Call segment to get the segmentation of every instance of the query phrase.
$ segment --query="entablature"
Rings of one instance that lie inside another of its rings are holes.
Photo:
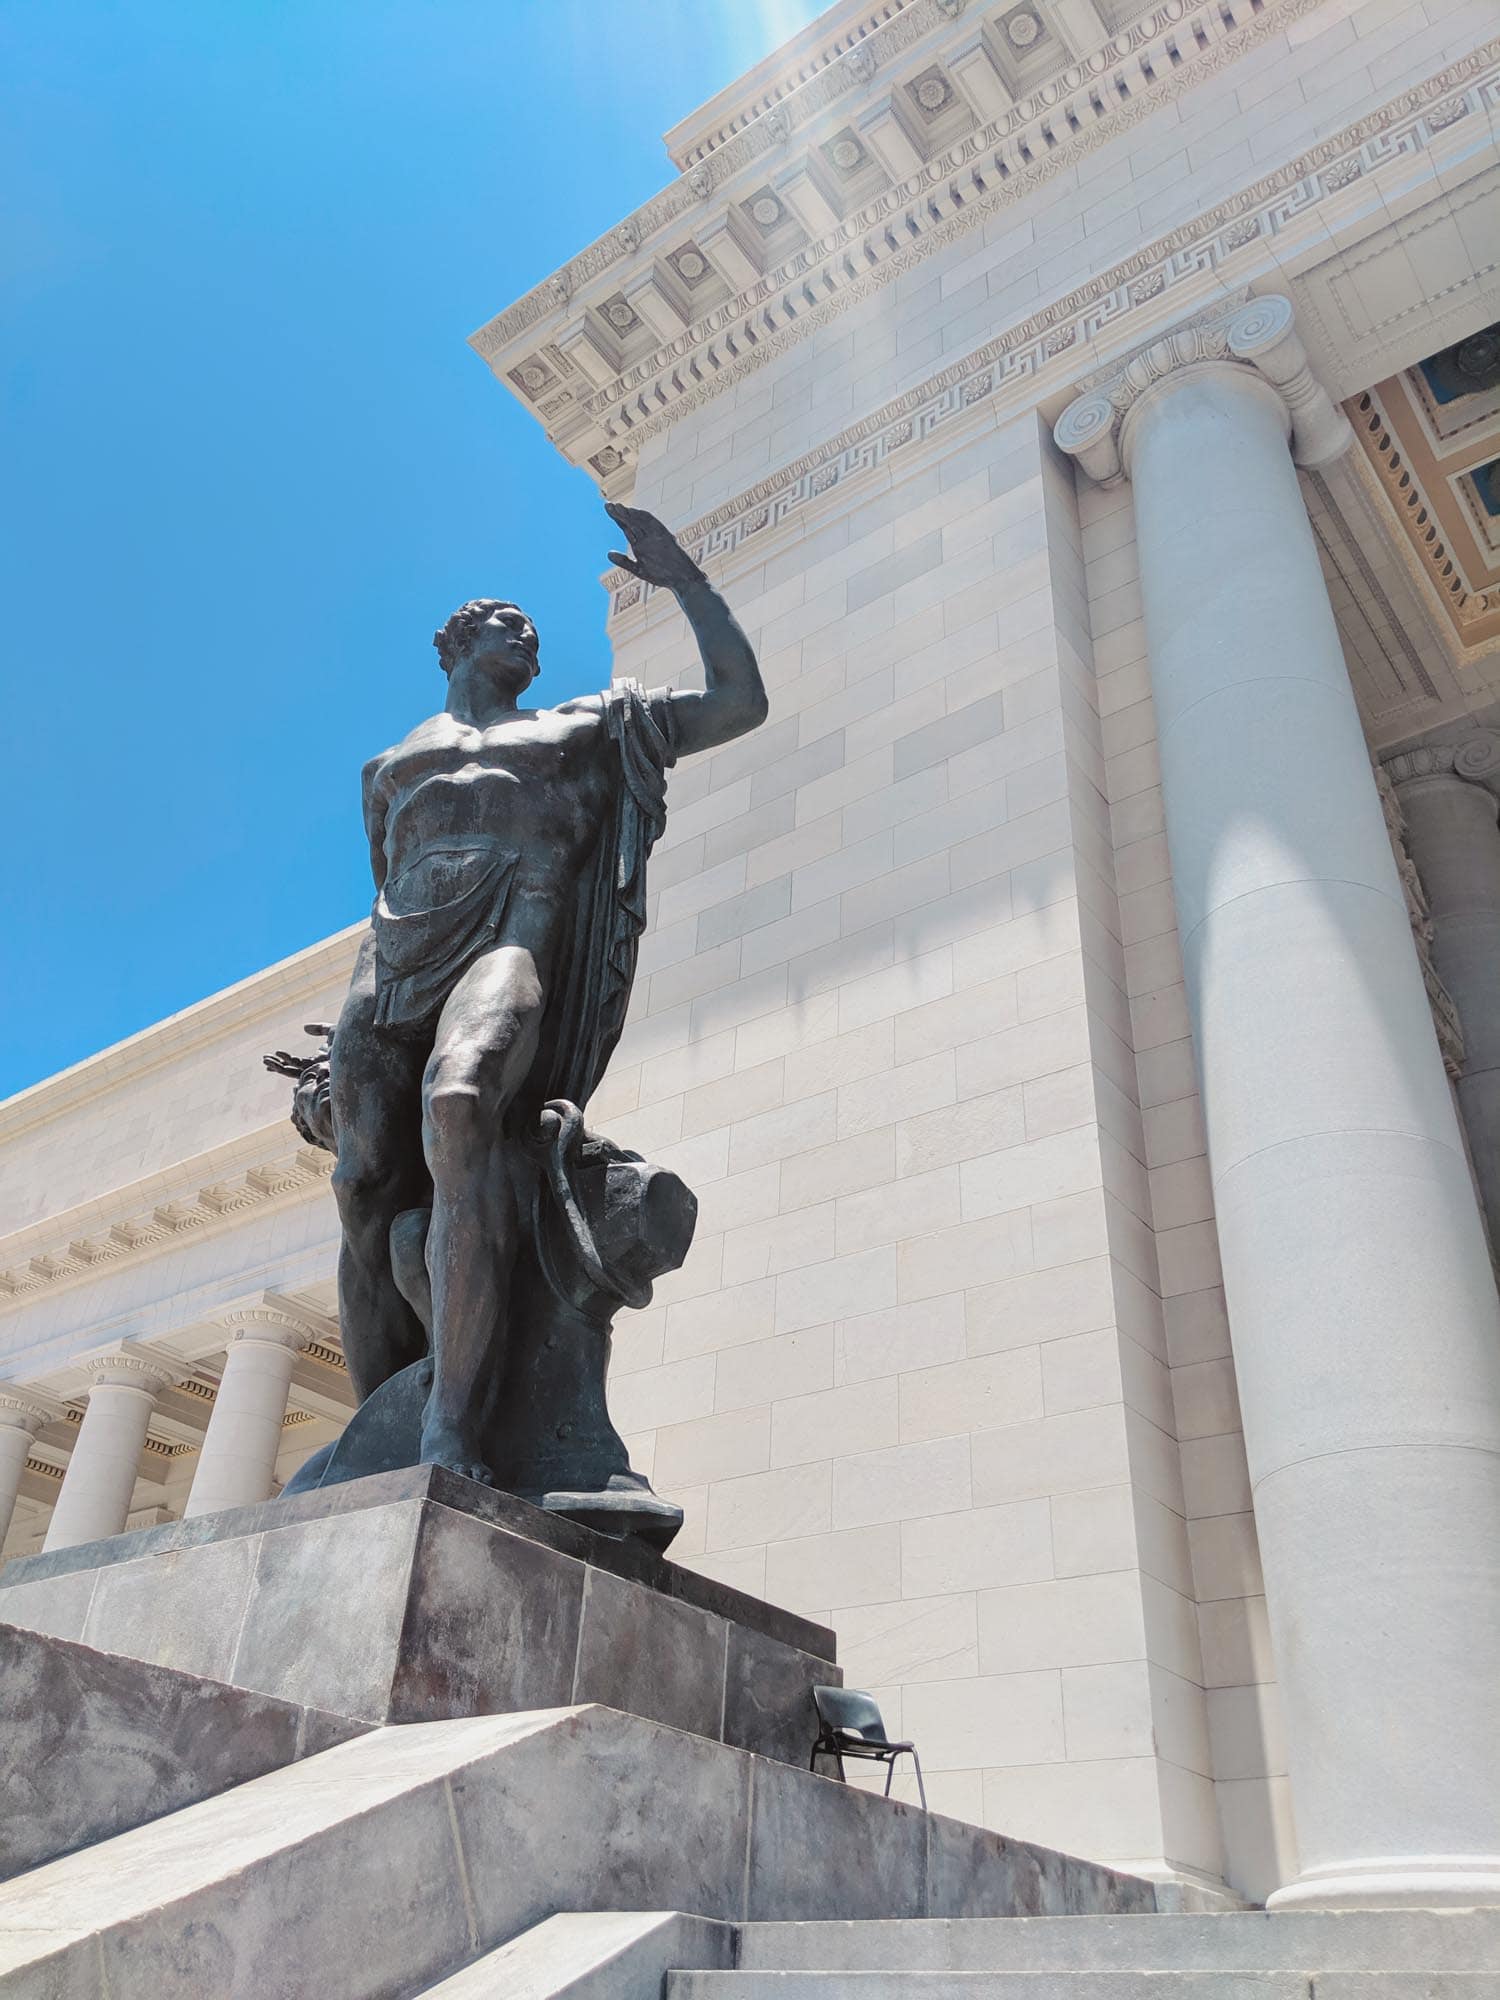
[[[663,426],[994,212],[1321,3],[1317,0],[1167,0],[1145,11],[1081,0],[1025,0],[1005,7],[964,0],[910,0],[900,8],[840,9],[814,26],[834,31],[769,82],[717,100],[678,150],[695,157],[679,179],[474,334],[470,342],[572,462],[586,465],[609,495],[628,490],[638,449]],[[865,25],[846,48],[837,47],[854,21]]]

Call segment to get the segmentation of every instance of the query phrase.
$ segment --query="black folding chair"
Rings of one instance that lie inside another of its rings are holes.
[[[869,1694],[851,1688],[814,1686],[812,1694],[820,1728],[810,1756],[809,1770],[815,1770],[818,1755],[832,1756],[837,1764],[840,1781],[846,1781],[844,1757],[854,1757],[886,1763],[885,1796],[889,1796],[896,1758],[908,1753],[913,1759],[922,1809],[926,1810],[925,1786],[915,1744],[909,1741],[893,1742],[888,1738],[879,1707]]]

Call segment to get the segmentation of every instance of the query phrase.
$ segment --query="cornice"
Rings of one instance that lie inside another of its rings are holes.
[[[608,493],[625,490],[638,449],[678,417],[806,337],[808,333],[1030,192],[1039,184],[1234,61],[1324,0],[1162,0],[1162,5],[901,180],[602,385],[590,385],[556,345],[582,313],[576,294],[606,270],[613,288],[646,274],[665,241],[643,251],[645,241],[695,208],[694,229],[707,227],[710,184],[695,192],[679,183],[586,252],[562,273],[479,330],[469,342],[544,423],[566,457],[589,465]],[[789,148],[804,99],[832,89],[830,69],[760,119],[727,148],[755,144],[755,159],[774,149],[780,173],[794,167]],[[949,15],[931,0],[932,16],[912,8],[860,49],[899,33],[911,41]],[[542,380],[528,389],[522,371],[541,362]],[[775,138],[761,130],[774,120],[786,122]],[[869,81],[851,74],[841,90]]]
[[[1175,294],[1200,297],[1206,284],[1230,285],[1236,271],[1274,263],[1275,240],[1380,167],[1423,153],[1437,136],[1470,116],[1486,122],[1488,106],[1500,107],[1500,38],[1496,38],[1197,218],[1175,229],[999,335],[685,526],[678,536],[701,564],[722,559],[770,529],[969,413],[1038,402],[1049,386],[1064,387],[1090,343],[1103,336],[1118,342],[1138,322],[1144,336],[1166,316]],[[653,592],[616,568],[601,579],[611,595],[612,618],[642,613]]]
[[[794,95],[813,77],[879,34],[881,28],[917,0],[869,0],[865,3],[832,8],[664,134],[664,143],[674,164],[684,173],[712,154],[720,154],[730,139],[775,105]],[[966,0],[938,0],[939,10],[947,19],[962,13]]]
[[[943,0],[910,0],[898,10],[872,8],[870,32],[858,37],[858,54],[826,65],[782,95],[714,149],[711,164],[706,158],[690,166],[679,178],[569,260],[529,292],[476,330],[468,344],[490,361],[544,321],[553,319],[594,279],[632,261],[643,243],[686,214],[697,218],[712,194],[737,175],[772,156],[779,167],[790,135],[843,96],[860,90],[878,68],[883,68],[938,28],[951,24],[958,11]],[[1185,0],[1166,0],[1181,16]],[[876,17],[888,11],[890,18],[877,22]]]
[[[248,1212],[324,1189],[334,1164],[328,1154],[295,1142],[286,1123],[277,1123],[243,1141],[195,1157],[172,1172],[125,1186],[104,1199],[49,1217],[0,1241],[0,1314],[97,1275],[101,1270],[154,1255],[164,1246],[204,1237],[236,1224]]]
[[[124,1082],[145,1076],[272,1012],[297,1005],[349,971],[367,924],[362,921],[185,1009],[0,1103],[0,1141],[12,1140],[31,1127],[75,1109]]]

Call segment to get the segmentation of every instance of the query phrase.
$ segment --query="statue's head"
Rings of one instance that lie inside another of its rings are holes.
[[[539,672],[537,631],[526,612],[510,601],[481,599],[468,602],[455,611],[433,637],[443,671],[450,676],[461,663],[472,660],[519,696]]]

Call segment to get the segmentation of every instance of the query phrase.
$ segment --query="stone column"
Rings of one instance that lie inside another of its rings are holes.
[[[90,1362],[91,1387],[86,1409],[44,1541],[44,1550],[68,1547],[116,1535],[125,1528],[150,1417],[158,1394],[174,1380],[171,1367],[135,1353],[118,1353]]]
[[[226,1360],[183,1518],[263,1501],[273,1496],[275,1468],[295,1357],[308,1345],[309,1334],[288,1315],[271,1306],[236,1312],[227,1323],[232,1332]]]
[[[1479,730],[1458,743],[1435,744],[1393,754],[1383,760],[1401,808],[1405,845],[1426,897],[1432,963],[1457,1012],[1465,1046],[1456,1086],[1494,1253],[1500,1257],[1500,801],[1487,785],[1500,776],[1500,734]]]
[[[4,1385],[0,1387],[0,1548],[8,1534],[20,1485],[33,1440],[42,1426],[58,1417],[59,1409],[49,1401],[14,1386]]]
[[[1107,394],[1076,402],[1058,423],[1058,441],[1095,476],[1132,478],[1166,821],[1244,1428],[1281,1690],[1302,1875],[1272,1898],[1277,1905],[1500,1904],[1500,1305],[1379,797],[1287,440],[1304,463],[1325,462],[1345,446],[1348,426],[1310,376],[1285,300],[1260,299],[1221,322],[1173,336],[1133,359]]]

